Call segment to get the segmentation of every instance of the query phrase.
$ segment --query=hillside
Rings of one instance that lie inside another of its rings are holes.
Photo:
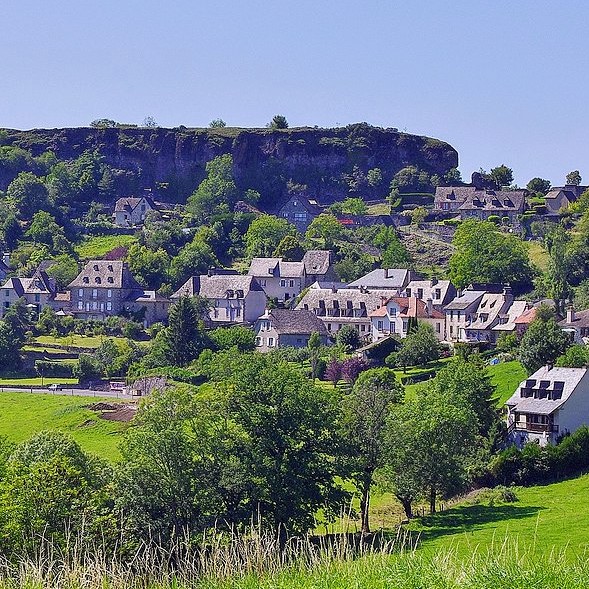
[[[409,165],[429,175],[442,176],[458,165],[458,154],[452,146],[440,140],[371,126],[363,122],[341,128],[296,128],[280,130],[228,128],[213,129],[113,127],[98,128],[37,129],[25,131],[0,129],[0,190],[5,190],[17,173],[32,167],[30,158],[36,158],[49,151],[54,153],[59,160],[74,160],[87,151],[98,151],[111,169],[112,190],[109,195],[110,200],[144,188],[153,188],[160,199],[172,202],[184,200],[204,177],[206,163],[218,155],[229,153],[233,155],[235,180],[240,190],[255,189],[261,194],[263,205],[270,206],[286,192],[287,183],[306,186],[309,193],[325,204],[347,197],[351,185],[358,180],[362,184],[369,169],[380,168],[383,181],[366,189],[371,197],[387,196],[393,175]],[[25,150],[16,152],[8,148]]]

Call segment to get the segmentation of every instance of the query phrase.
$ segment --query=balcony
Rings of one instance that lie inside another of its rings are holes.
[[[514,429],[517,431],[523,431],[537,433],[554,433],[558,434],[559,429],[559,425],[549,424],[528,423],[524,422],[516,422]]]

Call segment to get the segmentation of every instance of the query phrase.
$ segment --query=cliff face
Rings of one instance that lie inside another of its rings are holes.
[[[369,192],[374,197],[386,195],[393,175],[403,168],[413,166],[429,174],[442,176],[458,164],[458,154],[452,146],[440,140],[374,127],[363,123],[337,129],[297,128],[282,130],[225,128],[219,129],[110,128],[106,129],[82,128],[20,131],[4,130],[1,136],[2,144],[25,148],[35,157],[51,149],[60,160],[73,160],[87,150],[98,150],[115,173],[115,197],[129,194],[129,190],[149,187],[155,190],[162,200],[183,201],[205,176],[205,164],[217,155],[231,153],[234,161],[234,173],[237,184],[243,190],[251,188],[260,192],[263,203],[270,206],[285,195],[288,183],[306,186],[306,192],[324,204],[346,197],[355,176],[361,186],[369,169],[380,168],[383,181]],[[6,189],[14,174],[0,168],[0,189]],[[367,190],[358,190],[359,195],[366,196]]]

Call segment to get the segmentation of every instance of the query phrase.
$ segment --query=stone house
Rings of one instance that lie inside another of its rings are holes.
[[[446,337],[448,341],[455,342],[467,342],[466,329],[472,322],[478,308],[480,302],[486,293],[485,289],[474,289],[472,290],[466,290],[447,305],[444,308],[446,327]]]
[[[434,198],[433,209],[436,212],[457,212],[461,205],[465,203],[467,199],[473,196],[477,189],[473,186],[464,186],[460,187],[436,187]]]
[[[475,218],[481,220],[487,220],[492,216],[497,216],[502,220],[507,217],[511,224],[518,222],[518,216],[524,212],[526,205],[525,198],[528,192],[527,190],[476,190],[458,207],[458,211],[462,219]]]
[[[255,258],[251,261],[248,275],[256,279],[266,294],[267,298],[275,298],[281,302],[291,300],[300,294],[302,290],[317,281],[332,281],[337,279],[332,266],[332,255],[330,251],[324,250],[310,250],[305,253],[301,262],[287,262],[280,258]]]
[[[272,309],[268,311],[256,321],[254,329],[256,333],[256,348],[260,351],[265,352],[278,347],[289,347],[303,348],[307,346],[311,334],[315,332],[319,334],[322,345],[327,345],[329,335],[322,320],[310,311],[302,310]]]
[[[209,324],[214,325],[229,325],[234,324],[251,325],[264,313],[266,305],[266,295],[257,280],[252,276],[229,274],[199,275],[190,278],[170,297],[175,301],[183,296],[200,296],[207,299],[211,306],[209,313]]]
[[[562,328],[562,329],[570,333],[576,343],[585,343],[589,342],[589,309],[584,311],[575,311],[574,307],[571,304],[566,311],[566,318],[558,323]]]
[[[413,318],[431,325],[438,340],[445,341],[445,320],[444,313],[433,307],[433,303],[431,298],[425,302],[415,296],[411,297],[392,297],[387,300],[383,301],[383,305],[370,313],[372,342],[374,342],[389,336],[396,336],[403,338],[408,335],[409,320]]]
[[[411,280],[405,288],[404,294],[408,297],[416,297],[425,302],[431,299],[434,307],[439,309],[453,300],[456,295],[456,289],[449,280],[439,280],[433,278],[429,280]]]
[[[582,426],[589,425],[589,370],[585,368],[564,368],[544,366],[524,380],[506,403],[508,412],[507,419],[508,437],[510,441],[520,447],[530,442],[535,442],[543,446],[556,442],[561,436],[574,432]]]
[[[550,215],[557,215],[564,210],[565,210],[572,204],[577,201],[581,194],[587,190],[589,186],[567,185],[563,187],[552,187],[546,195],[545,198],[546,213]]]
[[[50,305],[56,294],[56,290],[55,281],[47,275],[45,271],[38,269],[31,278],[19,277],[8,278],[0,288],[0,318],[4,315],[8,308],[18,300],[23,298],[29,307],[40,313],[43,307]]]
[[[398,294],[408,286],[409,282],[419,278],[417,274],[410,270],[402,268],[400,269],[389,269],[379,268],[372,271],[347,285],[347,289],[358,289],[362,288],[380,290],[391,290],[398,291]]]
[[[87,262],[81,272],[67,287],[70,297],[70,312],[76,317],[83,319],[103,320],[109,316],[138,312],[144,314],[144,324],[148,325],[158,321],[166,321],[169,305],[169,300],[156,294],[155,291],[147,291],[140,286],[132,275],[126,263],[121,261],[99,260],[92,260]]]
[[[140,197],[126,197],[120,198],[116,201],[113,216],[114,224],[120,227],[133,227],[143,224],[148,213],[153,210],[157,210],[157,207],[149,196],[144,196]]]
[[[363,288],[359,289],[332,289],[310,288],[302,298],[296,307],[297,310],[305,310],[313,312],[325,325],[328,332],[331,336],[335,336],[340,329],[346,325],[353,326],[365,340],[371,339],[371,323],[370,314],[382,305],[383,301],[391,297],[391,290],[371,290]]]
[[[303,196],[294,194],[277,210],[277,216],[284,218],[296,227],[300,233],[305,233],[311,223],[323,210],[316,201]]]

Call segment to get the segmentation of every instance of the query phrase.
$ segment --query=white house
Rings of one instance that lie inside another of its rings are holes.
[[[433,278],[429,280],[411,280],[407,285],[405,289],[405,295],[408,297],[416,297],[426,303],[430,298],[435,308],[439,308],[451,302],[456,297],[456,289],[449,280],[439,280]]]
[[[253,258],[248,271],[248,275],[254,277],[264,291],[268,298],[275,298],[279,301],[286,301],[295,298],[302,291],[305,286],[306,280],[305,268],[303,262],[290,262],[284,261],[280,258]]]
[[[509,439],[520,447],[526,443],[535,441],[543,446],[557,441],[560,436],[573,432],[583,425],[589,425],[589,370],[585,368],[563,368],[544,366],[522,382],[506,404],[508,410],[507,421]]]
[[[433,303],[430,298],[425,302],[415,297],[391,297],[380,307],[370,313],[372,342],[377,341],[391,335],[396,335],[402,338],[406,336],[408,332],[409,320],[413,318],[431,324],[438,340],[443,341],[445,337],[445,321],[444,314],[433,307]]]
[[[120,227],[132,227],[142,224],[145,220],[147,214],[151,211],[157,209],[150,197],[146,196],[141,197],[126,197],[120,198],[116,201],[113,216],[114,223]]]
[[[182,296],[200,296],[205,298],[210,302],[211,306],[209,317],[211,324],[252,324],[264,313],[266,305],[266,295],[254,277],[232,274],[221,274],[217,275],[203,275],[189,278],[184,285],[170,297],[175,301]]]

